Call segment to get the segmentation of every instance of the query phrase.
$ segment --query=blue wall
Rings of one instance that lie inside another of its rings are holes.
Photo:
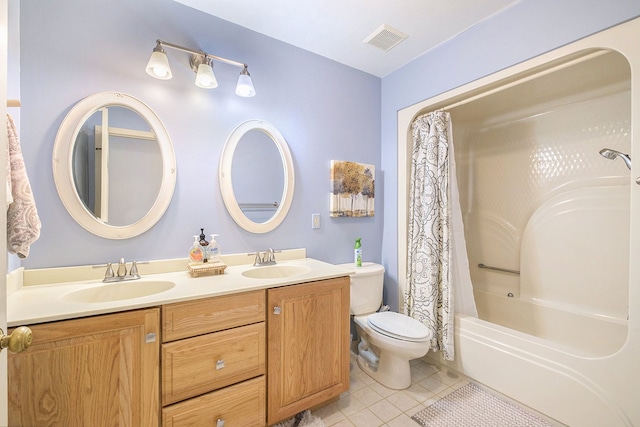
[[[398,286],[397,231],[397,111],[406,107],[549,51],[640,15],[640,1],[636,0],[523,0],[490,19],[479,24],[382,79],[382,137],[381,146],[385,201],[382,259],[387,271],[385,286],[385,301],[394,308],[399,306]]]
[[[186,257],[194,236],[202,226],[207,233],[220,233],[218,241],[224,253],[307,247],[309,256],[335,263],[352,261],[354,239],[362,236],[366,259],[380,263],[383,216],[383,194],[381,185],[376,198],[377,216],[365,219],[334,219],[328,217],[330,194],[329,169],[331,160],[348,160],[380,166],[380,79],[168,0],[112,0],[108,1],[46,0],[22,0],[20,4],[21,144],[42,225],[41,236],[22,265],[29,268],[105,263],[121,258],[141,260]],[[100,91],[119,91],[132,95],[149,105],[164,122],[174,144],[177,160],[177,185],[170,207],[157,225],[143,235],[127,240],[108,240],[92,235],[75,223],[60,201],[53,180],[51,158],[57,129],[70,108],[84,97]],[[296,189],[291,211],[281,226],[271,233],[256,236],[239,228],[224,209],[217,176],[218,163],[225,140],[236,126],[249,119],[264,119],[278,128],[290,146],[296,170]],[[253,98],[238,98],[234,93],[239,69],[218,62],[215,67],[219,88],[207,91],[194,86],[195,75],[188,66],[189,54],[167,49],[174,77],[166,82],[150,78],[144,70],[157,38],[249,64],[257,95]],[[321,229],[311,230],[311,213],[321,213]]]
[[[397,308],[397,138],[396,113],[400,109],[640,15],[640,2],[633,0],[524,0],[433,50],[381,80],[377,78],[167,0],[108,1],[26,0],[20,1],[20,53],[20,80],[21,96],[20,127],[22,147],[43,227],[41,238],[32,247],[30,257],[22,262],[26,268],[102,263],[124,258],[139,260],[184,257],[198,228],[220,234],[219,241],[224,253],[240,252],[268,248],[307,247],[309,255],[330,262],[350,262],[354,238],[363,237],[364,259],[381,262],[386,266],[385,302]],[[73,221],[60,202],[52,179],[51,156],[56,130],[71,107],[84,97],[99,91],[122,91],[143,100],[162,118],[174,142],[178,165],[178,181],[171,207],[155,227],[139,237],[122,241],[107,240],[91,235]],[[238,228],[225,211],[218,189],[217,166],[226,137],[238,124],[249,119],[263,119],[277,126],[291,147],[296,169],[296,192],[291,211],[279,229],[265,235],[253,235]],[[186,54],[168,51],[175,78],[169,81],[154,80],[145,74],[144,68],[157,38],[248,63],[258,95],[252,99],[237,98],[233,92],[238,69],[221,64],[215,68],[220,86],[211,92],[195,87]],[[331,159],[376,164],[376,217],[364,219],[329,219],[329,165]],[[311,230],[311,213],[322,214],[322,229]]]

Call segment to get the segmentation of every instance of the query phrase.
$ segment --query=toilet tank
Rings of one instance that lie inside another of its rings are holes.
[[[355,269],[355,273],[350,276],[351,280],[350,289],[350,304],[351,314],[358,315],[372,313],[378,310],[382,303],[383,294],[384,270],[383,266],[375,263],[367,262],[363,262],[361,267],[353,267],[352,263],[341,265],[346,267]]]

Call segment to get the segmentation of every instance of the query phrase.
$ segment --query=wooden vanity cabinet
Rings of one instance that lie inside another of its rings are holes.
[[[209,425],[219,425],[256,427],[264,425],[266,420],[265,368],[266,364],[265,290],[249,292],[177,303],[163,306],[163,341],[161,353],[162,377],[162,422],[164,426]]]
[[[48,425],[71,426],[159,426],[160,404],[159,381],[159,347],[160,311],[157,307],[120,313],[31,325],[33,340],[31,346],[21,354],[8,353],[8,420],[10,426],[39,426]]]
[[[331,399],[349,389],[349,277],[332,279],[169,304],[160,307],[33,325],[33,343],[24,353],[8,354],[9,402],[9,423],[13,426],[57,425],[72,426],[120,425],[125,427],[152,426],[222,425],[254,427],[274,424]]]
[[[315,282],[274,288],[267,290],[268,354],[268,371],[267,375],[268,393],[267,413],[269,425],[291,417],[301,411],[318,405],[338,396],[349,389],[349,312],[350,282],[348,276]]]

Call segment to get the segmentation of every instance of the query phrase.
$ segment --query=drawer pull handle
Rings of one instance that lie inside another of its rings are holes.
[[[218,419],[217,422],[216,427],[224,427],[225,423],[226,422],[222,419]]]
[[[281,307],[277,306],[274,306],[273,310],[273,314],[275,315],[279,315],[281,312]]]
[[[225,367],[225,363],[224,360],[217,360],[216,365],[216,370],[219,370]],[[222,421],[223,423],[224,425],[224,421]]]

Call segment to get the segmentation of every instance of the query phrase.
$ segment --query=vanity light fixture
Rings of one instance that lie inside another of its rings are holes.
[[[187,48],[160,40],[156,40],[156,46],[153,51],[146,68],[146,72],[151,76],[158,79],[167,80],[172,77],[167,55],[163,47],[171,48],[192,54],[190,61],[190,66],[196,74],[195,84],[199,87],[211,89],[217,87],[218,83],[213,70],[214,60],[238,67],[242,69],[237,84],[235,93],[240,96],[245,97],[253,97],[256,93],[246,64],[209,54],[202,51]]]
[[[246,63],[240,74],[236,88],[235,92],[238,96],[247,97],[251,97],[255,95],[255,92],[250,75],[248,71]]]
[[[195,82],[196,86],[203,88],[210,88],[208,89],[216,88],[218,84],[217,80],[213,71],[213,61],[207,56],[205,56],[203,61],[197,66],[197,73]]]
[[[146,72],[150,75],[158,79],[167,80],[172,78],[172,75],[167,56],[159,41],[153,51],[146,68]]]

